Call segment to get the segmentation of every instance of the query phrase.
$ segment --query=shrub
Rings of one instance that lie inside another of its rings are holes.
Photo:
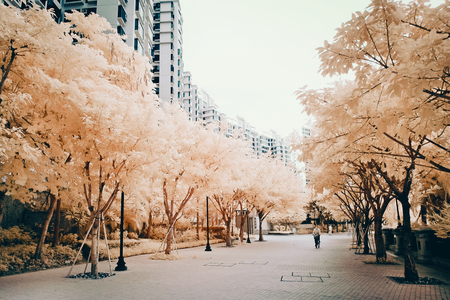
[[[68,233],[70,234],[62,235],[60,238],[60,244],[68,246],[72,248],[77,248],[78,242],[78,234]]]
[[[190,221],[184,218],[180,219],[175,223],[175,228],[179,230],[184,231],[190,229],[192,226]]]
[[[153,239],[159,240],[163,240],[166,236],[167,232],[167,230],[165,227],[161,226],[156,226],[152,228],[150,237]]]
[[[176,239],[177,242],[179,243],[195,241],[197,240],[197,235],[195,230],[193,230],[189,229],[191,230],[186,230],[181,232],[177,232]]]
[[[210,229],[210,233],[213,238],[221,239],[225,239],[226,237],[226,230],[225,226],[211,226]]]
[[[76,254],[76,250],[72,249],[69,245],[60,245],[53,248],[48,245],[44,245],[41,255],[42,259],[38,260],[33,259],[37,244],[33,242],[32,233],[23,228],[22,228],[16,226],[9,229],[0,229],[0,276],[39,270],[41,269],[57,267],[66,265],[72,261]],[[65,237],[67,243],[72,244],[76,241],[76,235],[69,235]]]
[[[128,238],[131,239],[138,239],[138,234],[134,232],[129,232],[128,234]]]
[[[24,245],[31,243],[33,239],[31,234],[30,231],[25,229],[18,226],[15,226],[8,229],[2,229],[0,226],[0,246],[8,246],[21,244],[20,245],[26,244]]]

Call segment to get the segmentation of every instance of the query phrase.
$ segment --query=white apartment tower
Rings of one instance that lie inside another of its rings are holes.
[[[124,41],[142,55],[147,57],[151,61],[151,51],[153,44],[153,0],[32,0],[41,7],[49,9],[52,8],[55,14],[55,21],[59,23],[64,21],[64,13],[74,10],[84,13],[86,16],[92,13],[97,14],[105,18],[118,33],[123,36]],[[16,0],[1,0],[8,5],[13,5],[20,8],[26,8],[28,2]]]
[[[191,121],[198,121],[201,113],[201,109],[197,86],[192,84],[192,76],[190,72],[183,72],[183,106]]]
[[[154,12],[153,17],[154,24],[153,29],[153,52],[153,81],[156,86],[156,92],[162,100],[170,102],[178,101],[181,105],[183,101],[183,71],[182,30],[183,18],[182,20],[181,9],[179,0],[153,0],[154,4],[153,9]]]
[[[199,115],[198,120],[202,122],[204,124],[208,124],[214,122],[220,122],[222,118],[221,117],[221,113],[219,112],[219,108],[218,106],[212,98],[203,90],[199,90],[198,93],[198,99],[200,108],[199,109]]]

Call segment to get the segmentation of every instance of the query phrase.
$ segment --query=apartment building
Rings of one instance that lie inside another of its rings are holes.
[[[201,114],[201,110],[200,99],[198,93],[198,87],[192,83],[192,76],[190,72],[183,72],[183,100],[182,104],[188,116],[191,121],[198,121]]]
[[[162,100],[170,102],[176,102],[183,104],[184,99],[183,94],[183,71],[184,65],[183,61],[182,38],[182,27],[183,21],[181,11],[180,0],[153,0],[154,4],[153,9],[154,13],[153,18],[154,22],[153,31],[153,47],[152,51],[153,57],[152,63],[153,67],[153,81],[156,86],[156,92]]]
[[[199,121],[206,125],[207,124],[217,122],[217,123],[222,121],[222,115],[224,115],[219,112],[219,107],[206,91],[200,89],[198,92],[199,102],[200,107],[199,112]]]
[[[37,4],[43,8],[52,9],[55,14],[55,21],[59,23],[64,21],[64,15],[74,10],[84,13],[86,16],[92,13],[97,14],[105,18],[118,33],[123,36],[123,40],[141,54],[151,60],[151,51],[153,43],[153,0],[32,0]],[[2,0],[5,4],[15,6],[22,9],[26,7],[28,2],[24,2],[17,0]]]

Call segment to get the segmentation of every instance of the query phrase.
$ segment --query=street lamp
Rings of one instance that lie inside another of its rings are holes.
[[[249,236],[249,219],[248,214],[249,216],[249,212],[247,209],[247,231],[248,235],[247,239],[247,243],[251,243]]]
[[[211,246],[210,248],[209,235],[209,213],[208,200],[208,196],[206,196],[206,201],[207,217],[207,242],[205,251],[212,251]]]
[[[122,190],[121,197],[121,214],[120,233],[120,254],[117,265],[115,269],[115,271],[123,271],[127,270],[127,267],[125,265],[125,263],[123,255],[123,237],[124,217],[124,193]]]

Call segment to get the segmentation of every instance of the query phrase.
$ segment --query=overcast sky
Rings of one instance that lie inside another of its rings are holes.
[[[242,116],[261,133],[272,129],[283,136],[290,134],[294,128],[300,128],[305,120],[301,113],[301,108],[293,93],[306,84],[312,88],[321,88],[333,81],[318,74],[319,64],[316,48],[322,46],[325,40],[331,41],[336,33],[335,29],[351,18],[352,12],[364,10],[371,0],[189,0],[180,0],[183,19],[183,55],[185,70],[192,73],[193,83],[208,93],[215,101],[220,111],[233,118],[237,115]],[[433,2],[442,3],[444,0],[435,0]]]

